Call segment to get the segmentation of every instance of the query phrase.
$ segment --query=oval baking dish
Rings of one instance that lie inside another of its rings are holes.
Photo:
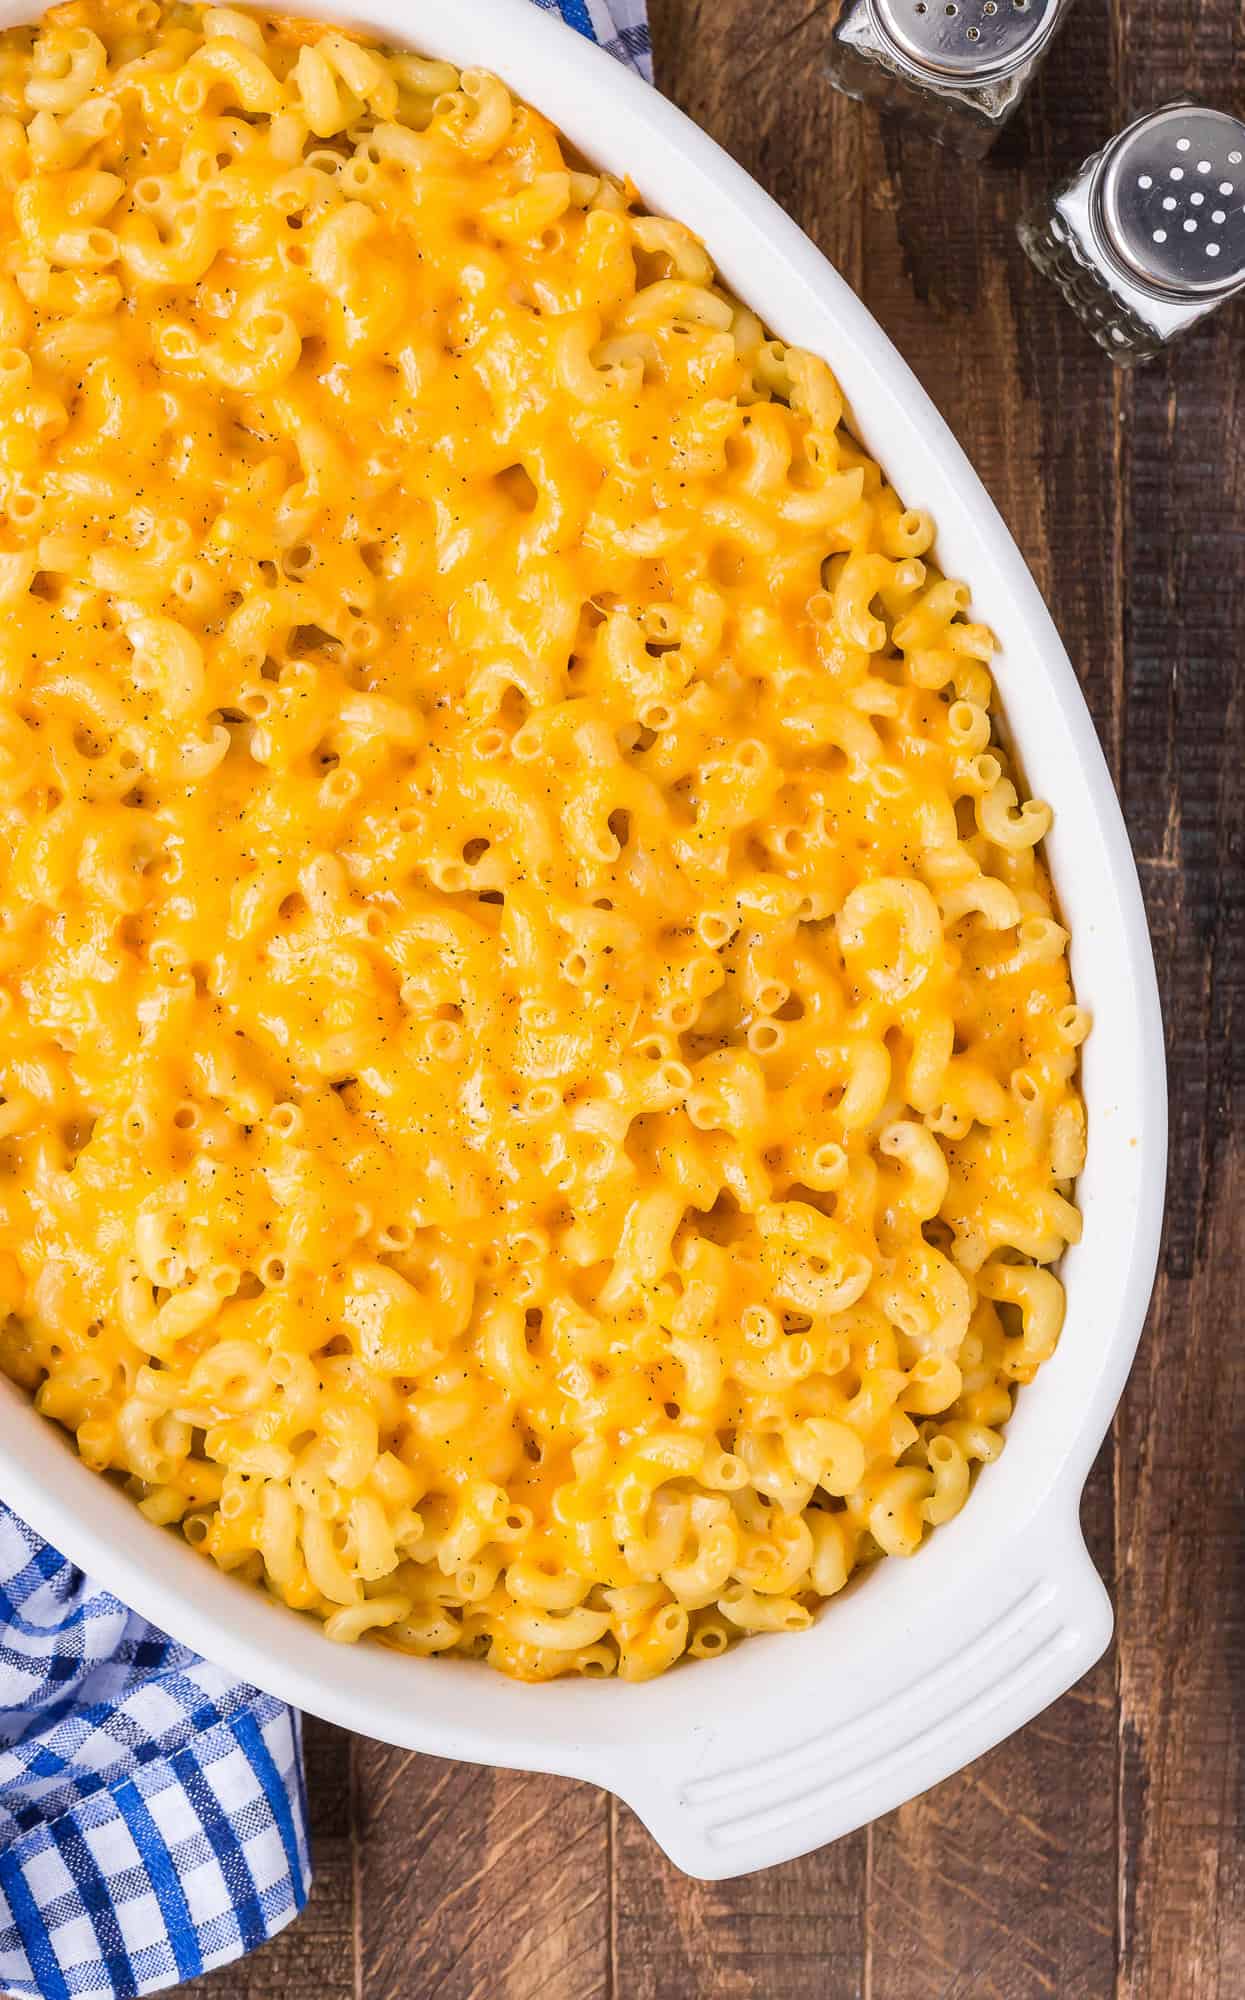
[[[910,1563],[883,1563],[822,1613],[812,1633],[750,1641],[711,1666],[684,1667],[650,1683],[514,1684],[471,1663],[333,1646],[316,1625],[216,1571],[173,1536],[156,1534],[123,1494],[100,1481],[7,1381],[0,1384],[0,1493],[42,1534],[141,1613],[224,1667],[335,1723],[436,1755],[563,1773],[607,1786],[628,1801],[679,1867],[709,1878],[732,1876],[803,1853],[917,1794],[1025,1722],[1079,1677],[1107,1645],[1112,1614],[1077,1524],[1081,1487],[1121,1391],[1148,1301],[1159,1236],[1165,1157],[1164,1065],[1156,983],[1138,882],[1118,805],[1072,668],[1018,551],[952,435],[870,315],[802,233],[719,149],[662,98],[527,0],[366,0],[351,21],[459,64],[496,70],[592,160],[634,179],[651,208],[680,218],[702,236],[724,279],[784,340],[825,355],[840,378],[855,429],[909,504],[934,513],[943,572],[970,579],[975,613],[997,631],[999,695],[1033,789],[1055,807],[1050,866],[1070,928],[1076,993],[1096,1020],[1083,1063],[1090,1153],[1078,1190],[1085,1235],[1064,1261],[1068,1316],[1057,1354],[1019,1395],[1004,1456],[981,1475],[985,1490]],[[5,5],[0,26],[29,18],[31,9]],[[340,19],[340,3],[299,10]]]

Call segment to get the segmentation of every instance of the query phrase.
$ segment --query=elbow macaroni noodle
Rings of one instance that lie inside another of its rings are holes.
[[[1049,1266],[1080,1230],[1071,1190],[1085,1153],[1077,1051],[1085,1032],[1039,847],[1050,813],[1021,799],[992,725],[991,637],[929,557],[933,523],[903,505],[847,428],[830,369],[780,342],[720,286],[700,242],[564,152],[554,129],[495,80],[300,22],[137,0],[78,0],[0,41],[0,1231],[0,1360],[97,1470],[122,1478],[148,1517],[351,1641],[369,1632],[419,1655],[458,1650],[531,1680],[568,1672],[641,1678],[749,1632],[800,1629],[863,1563],[910,1552],[965,1502],[973,1467],[998,1455],[1013,1395],[1055,1348],[1063,1293]]]

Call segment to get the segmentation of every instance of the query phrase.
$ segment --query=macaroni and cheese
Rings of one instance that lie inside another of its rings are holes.
[[[463,1652],[531,1680],[571,1672],[641,1678],[757,1631],[801,1629],[863,1563],[910,1552],[964,1504],[974,1466],[998,1455],[1013,1395],[1055,1348],[1085,1135],[1076,1054],[1086,1031],[1039,848],[1050,814],[1022,798],[992,722],[991,636],[931,560],[932,521],[904,505],[849,430],[829,367],[780,343],[720,283],[699,241],[584,164],[500,82],[305,22],[143,0],[76,0],[0,46],[0,1360],[96,1470],[123,1479],[147,1516],[350,1641],[370,1632],[414,1653]]]

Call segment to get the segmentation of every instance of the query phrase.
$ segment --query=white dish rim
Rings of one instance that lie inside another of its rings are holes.
[[[1060,1352],[1019,1400],[1006,1451],[965,1510],[908,1565],[889,1563],[826,1610],[811,1633],[750,1641],[720,1661],[684,1667],[644,1687],[608,1683],[521,1687],[470,1663],[405,1660],[376,1648],[335,1648],[313,1624],[216,1571],[173,1536],[157,1534],[124,1496],[89,1472],[10,1384],[0,1385],[0,1494],[21,1517],[126,1603],[216,1663],[312,1713],[373,1737],[441,1756],[561,1773],[603,1785],[627,1800],[681,1869],[714,1880],[805,1853],[916,1795],[1026,1722],[1089,1667],[1110,1640],[1111,1610],[1079,1530],[1080,1489],[1120,1396],[1143,1323],[1157,1256],[1165,1179],[1166,1103],[1163,1032],[1144,904],[1120,809],[1073,668],[1017,547],[949,428],[865,307],[800,229],[717,145],[633,74],[526,0],[370,0],[366,6],[295,0],[294,12],[354,23],[465,66],[495,69],[595,162],[633,176],[651,207],[687,222],[704,238],[724,278],[786,340],[825,354],[841,379],[856,429],[907,499],[935,513],[942,566],[970,578],[976,611],[1000,634],[999,691],[1034,787],[1057,807],[1048,851],[1071,929],[1077,991],[1097,1015],[1084,1066],[1092,1146],[1080,1192],[1086,1240],[1067,1257],[1068,1321]],[[0,0],[0,27],[30,20],[38,9]]]

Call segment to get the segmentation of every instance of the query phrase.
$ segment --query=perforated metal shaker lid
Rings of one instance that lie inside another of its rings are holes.
[[[903,63],[925,76],[932,75],[948,84],[979,84],[1002,77],[1032,61],[1054,28],[1061,9],[1061,0],[868,0],[878,28]]]
[[[1245,285],[1245,123],[1225,113],[1179,102],[1147,115],[1125,130],[1100,157],[1091,212],[1093,225],[1107,251],[1129,277],[1164,296],[1214,299]]]

